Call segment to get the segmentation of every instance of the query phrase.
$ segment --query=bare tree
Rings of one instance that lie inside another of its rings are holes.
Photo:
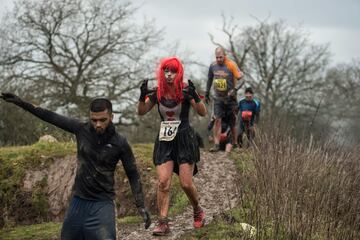
[[[317,91],[324,83],[324,74],[329,58],[329,53],[327,45],[314,45],[308,40],[307,35],[302,28],[292,28],[286,25],[284,21],[279,21],[271,23],[264,21],[258,21],[256,26],[241,28],[233,22],[233,18],[229,20],[223,17],[223,22],[222,31],[227,37],[225,47],[228,54],[239,66],[245,74],[247,83],[255,89],[256,93],[262,100],[264,113],[271,119],[284,110],[289,113],[306,111],[310,108],[315,111],[317,104],[320,99],[317,95]],[[212,37],[212,42],[216,45],[221,45]]]
[[[327,112],[334,117],[335,116],[339,119],[359,119],[360,117],[360,60],[354,60],[350,63],[346,64],[339,64],[336,66],[329,69],[326,76],[327,84],[324,92],[327,96],[324,105],[326,105]]]
[[[0,63],[4,69],[12,69],[7,73],[8,85],[17,86],[30,92],[39,99],[55,109],[62,108],[66,111],[83,115],[87,110],[89,100],[96,96],[106,96],[115,102],[115,108],[121,124],[130,123],[133,118],[133,110],[128,107],[137,100],[133,91],[139,86],[140,80],[152,72],[147,54],[160,40],[160,31],[156,29],[152,21],[146,21],[141,25],[137,24],[134,18],[134,14],[137,9],[129,3],[113,0],[66,0],[62,1],[40,0],[33,1],[27,0],[17,2],[15,9],[2,24],[2,42],[6,50],[2,53]]]
[[[329,69],[326,76],[327,83],[324,87],[323,93],[325,97],[322,106],[322,112],[321,114],[334,121],[334,125],[339,128],[338,132],[345,134],[346,139],[359,143],[360,141],[360,125],[359,121],[360,115],[360,59],[358,59],[346,64],[339,64]]]

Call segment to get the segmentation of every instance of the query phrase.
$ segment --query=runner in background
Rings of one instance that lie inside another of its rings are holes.
[[[213,112],[215,117],[214,136],[214,147],[209,150],[212,152],[216,152],[220,150],[221,120],[227,113],[233,114],[236,120],[237,110],[236,90],[240,88],[243,85],[244,81],[241,81],[238,85],[237,81],[243,77],[243,74],[238,67],[235,62],[227,58],[224,49],[221,47],[217,47],[215,50],[216,61],[211,64],[209,68],[207,85],[205,97],[207,104],[210,100],[210,90],[213,85],[214,92],[214,105]],[[231,125],[232,139],[229,147],[229,151],[231,151],[232,145],[236,145],[237,139],[236,141],[237,132],[235,124]]]
[[[244,132],[245,133],[248,139],[248,140],[250,144],[253,140],[255,136],[255,126],[258,122],[260,118],[260,101],[254,98],[254,94],[252,88],[249,88],[251,87],[245,89],[245,97],[241,99],[240,100],[238,105],[239,113],[239,123],[238,138],[237,136],[239,147],[243,147],[243,140],[242,136]]]

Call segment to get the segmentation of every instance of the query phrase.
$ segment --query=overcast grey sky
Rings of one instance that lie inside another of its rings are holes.
[[[334,62],[345,62],[349,61],[353,58],[360,58],[360,0],[270,0],[223,0],[219,1],[207,0],[184,0],[180,1],[158,0],[132,0],[136,4],[143,4],[139,14],[145,15],[156,19],[157,26],[166,28],[166,39],[169,41],[179,39],[183,45],[192,50],[200,60],[210,62],[213,58],[213,46],[210,41],[208,33],[215,33],[217,40],[221,42],[224,36],[219,30],[222,21],[221,16],[222,11],[227,16],[233,16],[240,26],[255,25],[256,21],[252,16],[262,20],[271,15],[271,20],[285,19],[289,25],[296,26],[300,24],[310,33],[311,40],[315,43],[330,43],[330,49],[333,54],[333,58]]]
[[[197,59],[205,63],[210,63],[213,59],[213,46],[210,41],[208,33],[213,33],[218,41],[222,43],[222,38],[224,37],[218,29],[221,27],[221,15],[222,11],[226,16],[233,16],[241,27],[257,23],[252,16],[255,16],[260,19],[265,19],[271,14],[270,20],[274,21],[280,19],[286,20],[289,25],[298,26],[300,23],[310,34],[310,39],[315,43],[330,43],[330,49],[333,54],[333,63],[340,62],[347,62],[354,58],[360,58],[360,0],[262,0],[223,0],[219,1],[209,0],[183,0],[179,1],[163,0],[133,0],[134,5],[142,5],[137,14],[141,17],[156,18],[156,26],[160,28],[165,28],[165,40],[171,42],[176,40],[180,41],[182,47],[186,48],[192,51]],[[1,4],[0,10],[0,14],[4,14],[5,8],[11,8],[13,0],[0,0]]]

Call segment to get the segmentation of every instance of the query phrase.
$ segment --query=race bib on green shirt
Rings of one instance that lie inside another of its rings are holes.
[[[178,131],[179,126],[181,122],[182,121],[162,121],[160,127],[159,136],[159,140],[162,141],[172,141],[175,137]]]

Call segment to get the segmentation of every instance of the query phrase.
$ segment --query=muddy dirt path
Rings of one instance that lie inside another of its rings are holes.
[[[215,215],[225,210],[227,210],[235,206],[239,197],[239,188],[236,184],[236,168],[233,162],[227,156],[224,152],[212,153],[201,151],[201,160],[199,166],[199,172],[195,177],[195,183],[198,189],[200,197],[200,203],[206,213],[206,224],[210,223]],[[171,235],[164,237],[158,237],[152,236],[152,231],[154,227],[154,223],[153,223],[148,230],[143,229],[143,224],[120,225],[118,230],[118,239],[136,240],[151,239],[178,239],[185,233],[193,230],[193,218],[191,205],[186,209],[183,213],[172,218],[170,223],[171,231]]]

